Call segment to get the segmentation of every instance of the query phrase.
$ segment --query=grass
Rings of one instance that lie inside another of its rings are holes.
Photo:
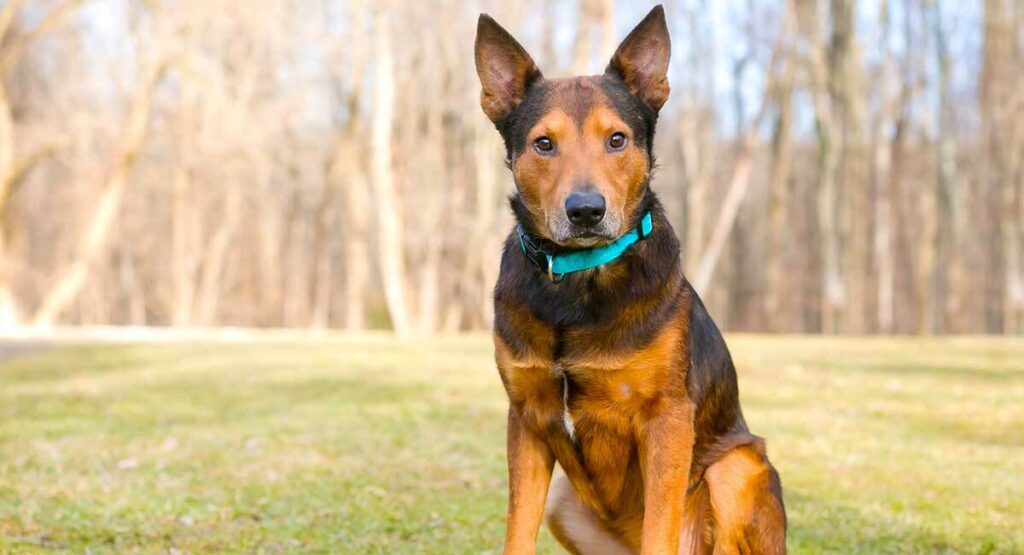
[[[384,336],[332,337],[318,341],[270,337],[260,341],[133,345],[73,344],[37,349],[5,346],[14,356],[0,362],[0,552],[287,553],[494,553],[501,545],[505,504],[504,395],[492,363],[490,341],[484,336],[434,338],[400,344]],[[998,338],[877,339],[729,336],[738,367],[745,413],[754,431],[768,438],[770,453],[783,478],[793,553],[1020,553],[1024,542],[1024,341]],[[545,530],[540,541],[541,552],[559,552]]]

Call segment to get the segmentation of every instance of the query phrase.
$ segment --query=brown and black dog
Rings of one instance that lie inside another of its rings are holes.
[[[479,17],[474,60],[482,83],[481,106],[502,135],[517,191],[510,201],[519,226],[507,239],[495,294],[495,344],[497,365],[509,398],[508,427],[509,498],[505,553],[532,553],[545,511],[552,534],[572,553],[784,553],[786,522],[779,477],[766,456],[763,441],[749,432],[739,405],[736,372],[721,334],[680,270],[678,241],[650,185],[653,162],[652,143],[658,111],[667,100],[670,45],[663,9],[659,5],[623,40],[603,75],[545,80],[523,47],[488,15]],[[593,268],[559,274],[551,269],[557,257],[604,248],[633,232],[638,236],[617,258]],[[566,475],[550,482],[556,460]]]

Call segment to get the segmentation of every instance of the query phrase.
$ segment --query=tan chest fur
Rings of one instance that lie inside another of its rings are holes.
[[[532,327],[527,346],[514,351],[499,337],[495,337],[497,363],[511,403],[537,435],[547,443],[580,496],[598,514],[610,522],[642,515],[643,499],[642,479],[637,454],[637,445],[644,440],[644,423],[659,414],[669,395],[685,395],[685,369],[680,367],[686,358],[682,352],[684,329],[680,320],[668,323],[645,347],[626,351],[606,349],[598,331],[569,331],[562,336],[562,355],[557,361],[552,357],[553,331]],[[566,424],[566,411],[572,423]]]

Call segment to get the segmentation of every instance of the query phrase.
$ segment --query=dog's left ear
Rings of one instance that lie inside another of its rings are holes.
[[[668,98],[670,88],[667,78],[671,46],[663,6],[657,5],[648,14],[629,34],[618,47],[606,70],[606,74],[613,74],[622,79],[631,93],[639,98],[657,113]]]

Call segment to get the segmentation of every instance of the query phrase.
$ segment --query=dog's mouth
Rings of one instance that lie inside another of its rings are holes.
[[[620,231],[619,218],[614,215],[608,215],[602,223],[592,226],[585,226],[573,225],[563,218],[559,218],[549,224],[549,235],[552,241],[561,247],[572,249],[594,248],[612,243],[621,235]]]
[[[589,248],[607,245],[615,240],[614,236],[591,229],[586,229],[573,232],[571,236],[565,240],[559,242],[560,245],[572,248]]]

